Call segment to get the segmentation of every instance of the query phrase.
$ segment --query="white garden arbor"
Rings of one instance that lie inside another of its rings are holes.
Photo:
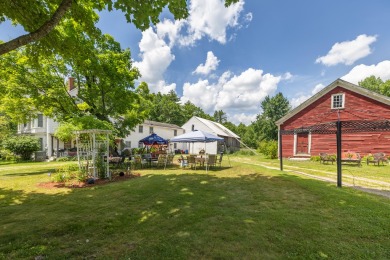
[[[88,175],[91,174],[94,178],[98,178],[98,170],[102,170],[103,168],[98,169],[98,162],[104,163],[105,175],[106,178],[111,178],[108,161],[109,155],[109,142],[112,132],[111,130],[91,129],[83,130],[73,131],[76,136],[77,155],[78,159],[79,169],[85,171]],[[105,163],[104,158],[106,158]]]

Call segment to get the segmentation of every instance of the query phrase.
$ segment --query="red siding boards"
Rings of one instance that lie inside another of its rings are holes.
[[[341,84],[328,91],[294,115],[288,118],[280,124],[280,130],[287,130],[337,121],[339,117],[341,121],[360,120],[367,120],[371,121],[384,120],[390,120],[390,105],[379,101],[348,89],[341,86]],[[363,155],[370,153],[383,152],[390,155],[390,132],[371,132],[342,134],[342,151],[352,151],[361,153]],[[317,155],[322,152],[331,153],[336,153],[336,134],[311,134],[311,144],[310,155]],[[294,157],[294,140],[294,135],[285,135],[283,138],[283,157]],[[344,109],[331,109],[331,103],[332,95],[344,93],[345,100]]]

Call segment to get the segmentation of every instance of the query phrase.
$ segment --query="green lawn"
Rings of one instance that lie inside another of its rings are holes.
[[[338,259],[390,259],[390,199],[349,188],[338,188],[333,184],[253,165],[258,162],[278,165],[277,161],[261,160],[256,157],[251,158],[253,164],[241,162],[248,159],[242,157],[230,157],[232,168],[227,167],[227,160],[223,168],[210,171],[173,168],[167,169],[137,170],[141,177],[94,187],[78,189],[61,188],[55,189],[38,188],[37,183],[51,180],[48,174],[65,163],[44,163],[0,164],[0,259],[33,259],[38,256],[54,259],[72,258],[79,259],[202,259],[216,258],[249,259],[319,259],[323,258]]]

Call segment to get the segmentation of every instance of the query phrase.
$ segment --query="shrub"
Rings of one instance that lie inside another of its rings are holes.
[[[320,160],[320,156],[311,156],[310,160],[312,161],[319,162]]]
[[[14,156],[16,155],[14,154],[10,151],[6,149],[1,149],[0,152],[0,156],[2,160],[10,161],[14,161],[18,159],[18,156]]]
[[[16,155],[20,155],[22,160],[30,160],[32,155],[34,152],[39,150],[40,146],[37,139],[33,137],[29,136],[16,136],[18,137],[14,137],[10,138],[4,142],[4,148],[12,152]]]
[[[79,181],[85,181],[86,177],[87,177],[85,172],[79,171],[78,165],[67,165],[56,170],[56,174],[53,176],[53,180],[56,182],[66,182],[73,179],[77,179]]]
[[[258,147],[259,152],[263,154],[266,158],[271,159],[276,159],[278,156],[278,142],[274,140],[266,141],[264,140],[259,143],[259,149]]]
[[[243,150],[236,151],[235,154],[238,155],[253,156],[256,154],[252,151],[247,149],[241,149]]]
[[[59,162],[69,161],[70,159],[70,157],[64,156],[62,157],[60,157],[55,160]]]

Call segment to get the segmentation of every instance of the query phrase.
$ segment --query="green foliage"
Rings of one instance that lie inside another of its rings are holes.
[[[32,53],[55,53],[69,56],[82,54],[82,38],[96,39],[101,36],[101,32],[96,25],[99,19],[98,12],[105,10],[111,11],[115,9],[123,12],[127,22],[134,24],[136,28],[144,30],[159,22],[160,14],[165,10],[169,10],[173,15],[174,19],[182,19],[188,17],[187,1],[183,0],[166,0],[144,1],[140,2],[136,1],[119,0],[91,1],[74,1],[70,0],[54,1],[44,0],[31,3],[21,0],[14,1],[0,1],[0,23],[8,20],[16,25],[20,25],[28,33],[23,40],[14,40],[0,45],[0,55],[8,52],[29,43]],[[225,6],[239,1],[237,0],[225,0]],[[39,33],[30,33],[35,31]]]
[[[204,112],[202,109],[196,106],[192,103],[189,101],[187,101],[182,107],[185,121],[184,122],[188,121],[191,117],[195,116],[210,120],[214,120],[212,119],[214,118]]]
[[[69,161],[69,157],[65,156],[57,158],[56,157],[56,161],[61,162]]]
[[[52,177],[54,182],[66,182],[76,179],[79,181],[85,181],[86,177],[86,175],[84,172],[80,171],[77,165],[66,165],[57,169],[55,174]]]
[[[34,152],[39,150],[40,149],[40,145],[39,144],[38,139],[35,138],[30,136],[16,136],[10,138],[5,141],[4,142],[4,148],[5,148],[17,155],[21,156],[22,161],[23,160],[30,160],[32,155]]]
[[[17,161],[18,157],[19,157],[21,156],[17,156],[9,150],[5,149],[1,149],[1,146],[0,149],[0,158],[1,160],[12,161]]]
[[[179,102],[180,100],[176,93],[172,90],[167,94],[161,94],[160,92],[156,94],[151,94],[152,102],[152,108],[150,112],[149,119],[155,121],[159,122],[163,122],[178,125],[182,125],[186,122],[186,118],[185,118],[183,113],[182,108]]]
[[[257,116],[256,122],[254,123],[255,131],[259,136],[259,140],[278,140],[278,130],[275,122],[287,114],[291,107],[290,106],[288,99],[284,97],[282,93],[278,93],[273,97],[268,96],[262,101],[261,106],[263,113]]]
[[[264,140],[259,143],[259,149],[258,147],[259,152],[263,154],[267,159],[274,159],[278,158],[278,142],[274,140],[271,140],[269,141]]]
[[[374,92],[390,97],[390,80],[385,81],[385,83],[381,78],[373,76],[371,76],[366,78],[362,81],[358,82],[358,85]]]
[[[213,121],[217,122],[218,123],[223,124],[227,123],[227,117],[226,113],[222,110],[217,110],[219,111],[215,111],[213,115]]]
[[[5,68],[0,71],[0,89],[0,111],[10,118],[11,122],[27,122],[39,111],[61,123],[71,123],[63,133],[57,133],[61,140],[69,140],[69,135],[65,133],[76,127],[83,127],[83,129],[99,128],[106,129],[115,129],[115,134],[122,137],[128,134],[133,127],[142,122],[148,115],[148,101],[140,94],[148,91],[146,84],[140,84],[139,89],[134,87],[134,82],[140,75],[137,69],[132,67],[131,59],[129,50],[121,50],[120,45],[109,36],[103,36],[95,41],[88,39],[83,39],[83,48],[87,48],[84,53],[74,57],[67,58],[52,54],[48,54],[44,56],[29,56],[28,49],[24,48],[0,57],[0,67]],[[68,93],[68,87],[64,80],[64,75],[70,75],[74,77],[74,86],[78,93]]]
[[[320,161],[320,156],[311,156],[310,159],[311,161],[318,162]]]
[[[103,156],[97,156],[95,160],[96,166],[98,172],[98,176],[100,179],[104,179],[107,178],[106,173],[106,164],[109,162],[104,162],[104,160]],[[106,148],[102,146],[102,147],[99,148],[99,153],[97,154],[103,154],[106,149]]]

